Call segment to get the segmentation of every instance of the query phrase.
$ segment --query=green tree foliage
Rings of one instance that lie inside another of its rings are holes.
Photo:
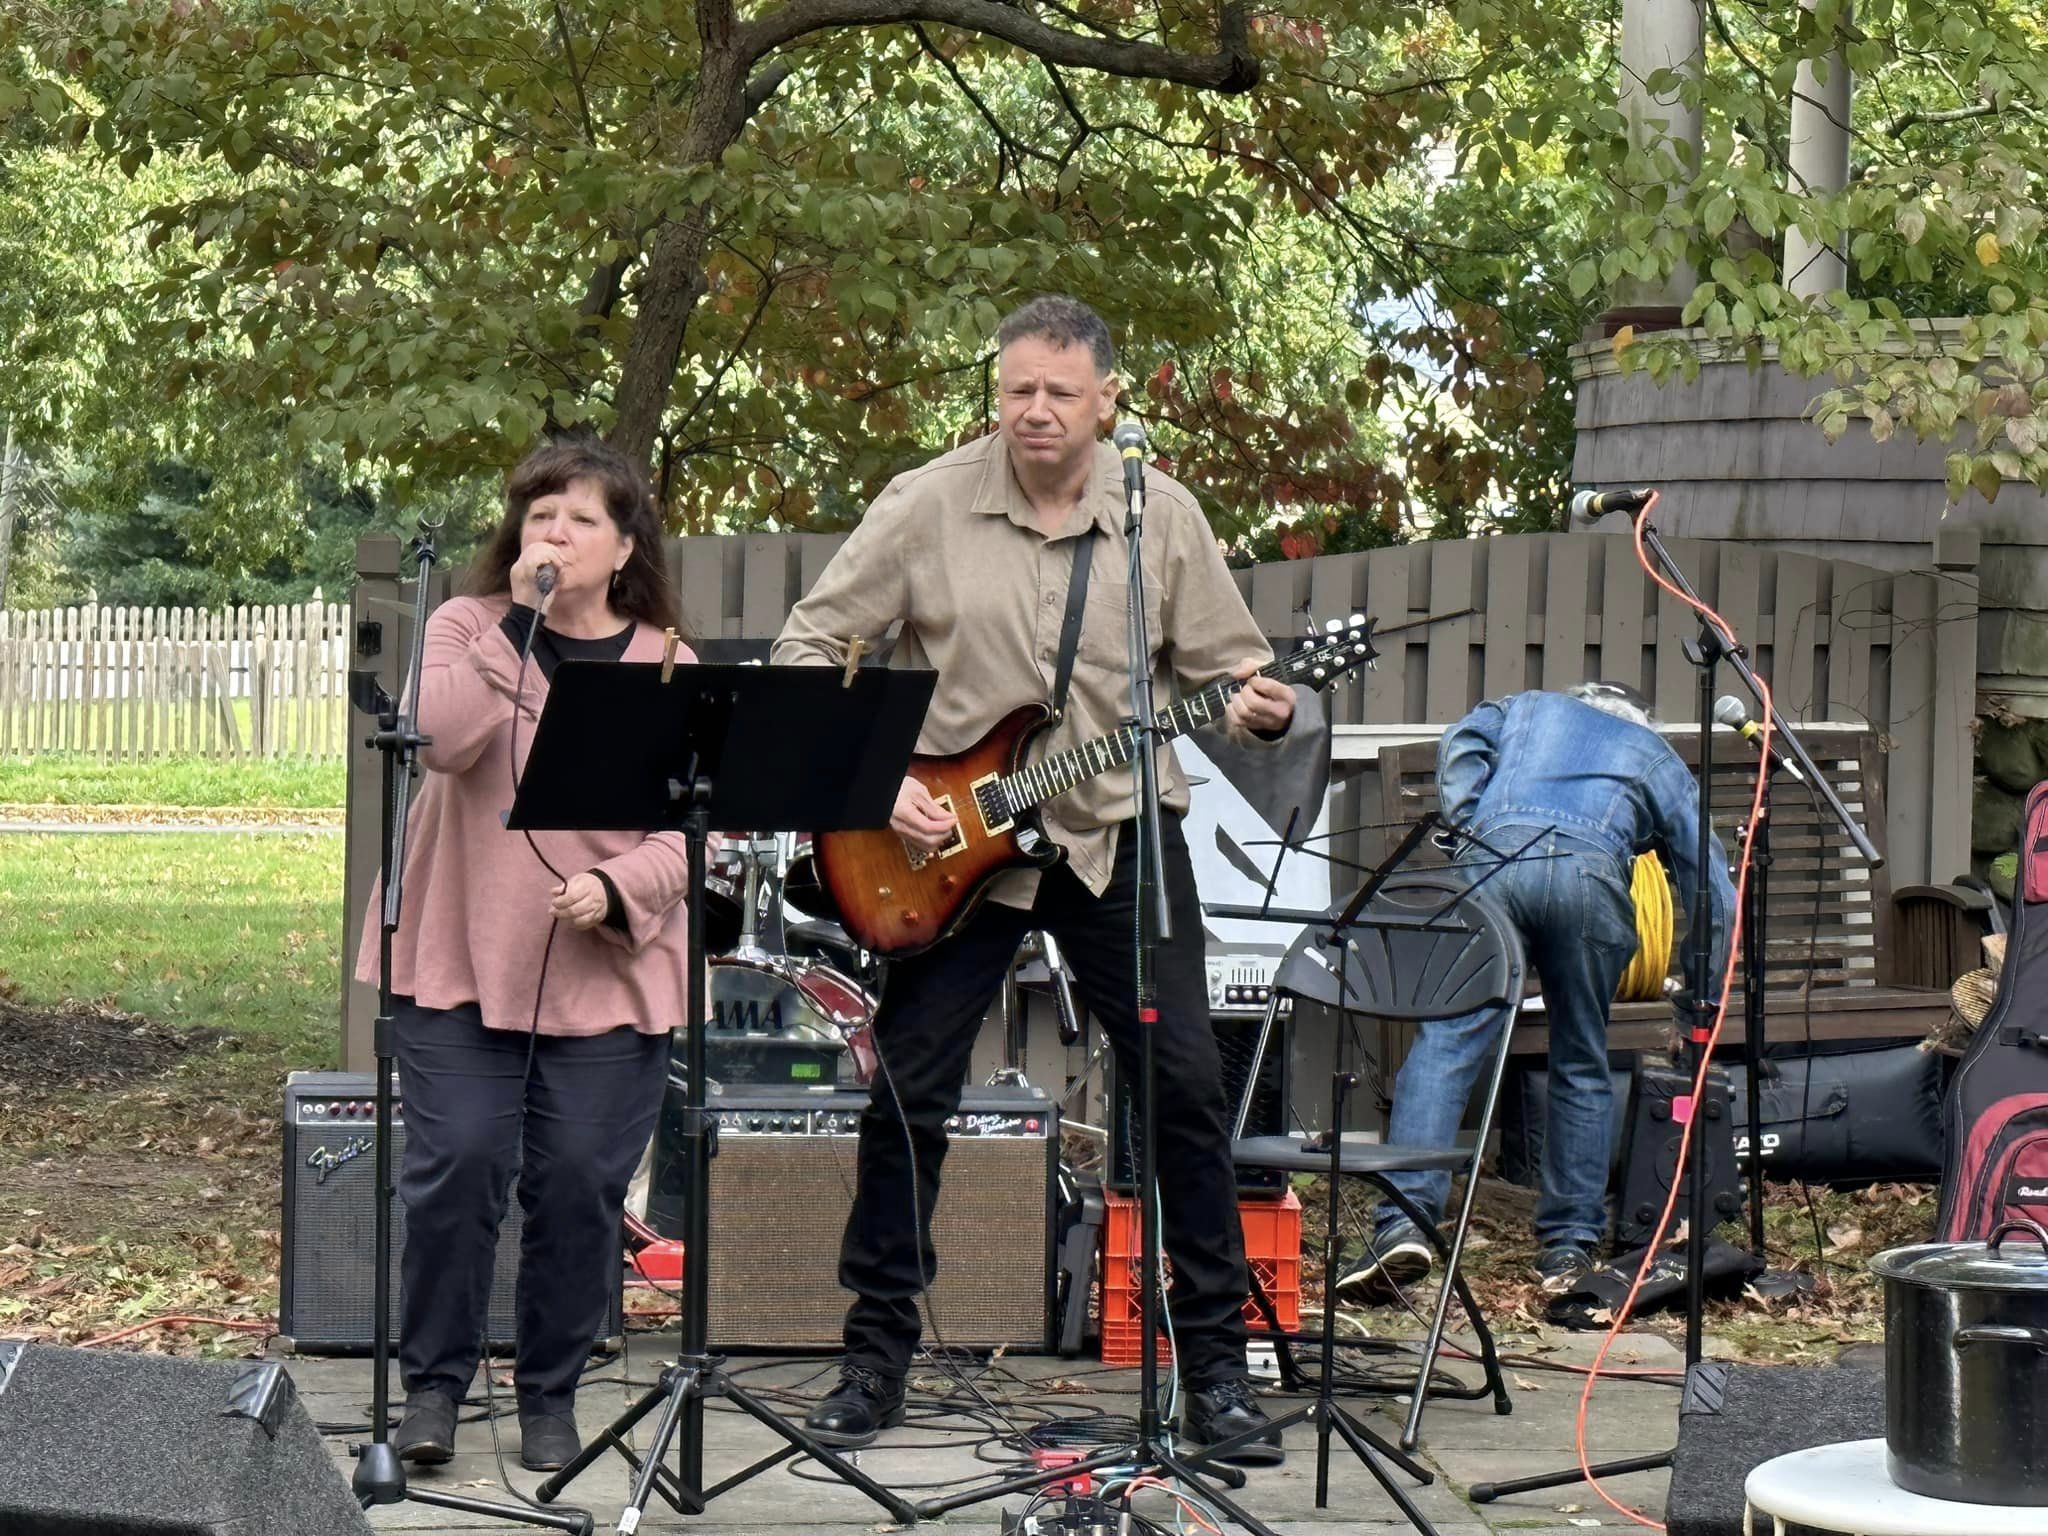
[[[1665,196],[1669,147],[1630,148],[1615,102],[1615,0],[1464,0],[1443,10],[1345,0],[1313,7],[966,0],[136,0],[111,7],[25,2],[0,108],[119,207],[121,273],[81,275],[76,315],[121,317],[120,348],[53,336],[45,353],[138,364],[137,421],[168,398],[230,445],[289,431],[288,476],[334,455],[398,493],[510,461],[545,427],[591,423],[651,461],[678,526],[839,526],[888,475],[986,422],[994,319],[1024,293],[1066,289],[1098,303],[1119,327],[1133,404],[1226,534],[1309,552],[1444,530],[1543,524],[1569,464],[1569,350],[1616,282],[1694,264],[1705,344],[1842,378],[1821,425],[1971,431],[1954,486],[2048,474],[2038,406],[2048,311],[2037,243],[2043,85],[2038,21],[2016,0],[1887,0],[1772,10],[1707,2],[1706,152]],[[1857,176],[1840,196],[1786,190],[1787,105],[1797,64],[1841,46],[1857,74]],[[1778,282],[1774,246],[1793,222],[1849,242],[1849,291],[1807,303]],[[1624,337],[1623,360],[1665,372],[1696,368],[1700,343]],[[1908,323],[1932,304],[1965,321],[1931,353]],[[152,459],[207,463],[222,504],[234,470],[164,447]]]

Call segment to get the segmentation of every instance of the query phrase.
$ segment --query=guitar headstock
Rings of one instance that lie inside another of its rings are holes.
[[[1372,667],[1378,652],[1373,633],[1377,620],[1355,613],[1348,618],[1327,620],[1322,634],[1303,638],[1298,649],[1276,663],[1272,673],[1285,683],[1305,685],[1320,691],[1359,666]]]

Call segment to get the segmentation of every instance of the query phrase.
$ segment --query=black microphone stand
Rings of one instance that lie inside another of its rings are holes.
[[[349,679],[352,705],[378,722],[365,744],[382,753],[382,851],[378,1007],[373,1032],[376,1084],[374,1173],[375,1181],[371,1441],[354,1449],[357,1460],[351,1486],[361,1508],[411,1502],[587,1535],[594,1529],[591,1515],[581,1510],[544,1511],[409,1486],[403,1463],[390,1443],[389,1389],[392,1235],[395,1031],[391,977],[393,945],[401,914],[409,806],[420,748],[432,742],[419,728],[419,692],[431,573],[437,559],[435,537],[440,525],[421,518],[413,547],[415,557],[413,620],[407,666],[396,701],[386,693],[372,671],[356,670]]]
[[[1711,799],[1716,667],[1728,663],[1759,703],[1767,696],[1739,641],[1708,618],[1695,590],[1648,518],[1650,504],[1635,515],[1640,539],[1673,586],[1698,607],[1698,636],[1684,645],[1686,657],[1698,674],[1698,838],[1695,882],[1685,943],[1687,990],[1677,1010],[1688,1017],[1688,1058],[1693,1087],[1689,1112],[1695,1117],[1685,1177],[1689,1180],[1686,1240],[1685,1361],[1688,1376],[1703,1358],[1704,1287],[1709,1237],[1708,1166],[1699,1095],[1705,1091],[1702,1073],[1716,1009],[1712,980],[1711,893],[1709,862],[1712,856]],[[1858,851],[1875,867],[1882,862],[1867,837],[1772,704],[1772,725],[1832,809]],[[1745,1009],[1750,1049],[1760,1055],[1763,1039],[1763,951],[1760,927],[1750,931],[1745,949],[1746,979]],[[1575,1467],[1563,1472],[1472,1485],[1467,1496],[1476,1503],[1587,1480],[1588,1472]],[[1671,1467],[1676,1450],[1591,1466],[1593,1479]],[[1752,1167],[1758,1140],[1756,1070],[1750,1071]],[[1752,1234],[1761,1247],[1761,1185],[1752,1186]]]

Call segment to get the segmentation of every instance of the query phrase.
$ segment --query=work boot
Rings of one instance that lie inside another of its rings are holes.
[[[839,1385],[806,1417],[806,1427],[820,1442],[835,1448],[858,1448],[871,1444],[882,1430],[905,1422],[905,1384],[902,1377],[889,1375],[869,1366],[848,1362],[842,1365]]]

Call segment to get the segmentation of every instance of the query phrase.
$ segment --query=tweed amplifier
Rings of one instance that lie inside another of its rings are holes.
[[[375,1077],[368,1073],[298,1072],[288,1076],[284,1101],[279,1331],[289,1347],[308,1354],[367,1354],[373,1347],[375,1186]],[[514,1343],[517,1258],[523,1220],[515,1180],[499,1235],[488,1320],[490,1346],[507,1349]],[[405,1242],[404,1204],[393,1196],[391,1343],[396,1344],[400,1264]],[[597,1343],[623,1339],[621,1284],[615,1274]],[[393,1182],[405,1147],[402,1099],[394,1109]]]
[[[838,1285],[838,1251],[854,1193],[858,1125],[866,1092],[762,1085],[726,1085],[711,1103],[720,1129],[710,1174],[712,1253],[707,1324],[711,1347],[721,1350],[838,1348],[850,1295]],[[1058,1143],[1058,1105],[1036,1088],[970,1087],[954,1120],[933,1232],[939,1271],[924,1308],[926,1341],[957,1347],[1050,1350],[1054,1345],[1056,1270],[1054,1257]]]

